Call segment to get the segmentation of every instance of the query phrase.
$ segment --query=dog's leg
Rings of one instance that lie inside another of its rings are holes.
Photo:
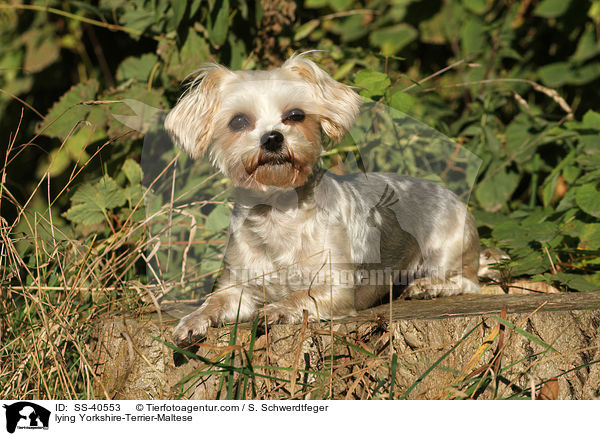
[[[233,322],[237,319],[241,322],[251,320],[255,314],[258,305],[262,300],[257,297],[253,289],[249,287],[232,287],[221,291],[217,291],[207,298],[200,308],[182,318],[173,333],[173,340],[177,343],[181,344],[190,343],[205,336],[208,328],[222,323]]]
[[[303,310],[308,311],[308,320],[313,321],[321,319],[337,319],[356,314],[354,302],[354,289],[351,287],[339,287],[323,284],[307,290],[300,290],[294,292],[282,300],[266,305],[263,309],[259,310],[259,321],[263,323],[265,319],[268,324],[279,323],[290,324],[302,322]]]
[[[479,240],[473,218],[467,213],[464,231],[455,233],[453,237],[448,237],[445,246],[440,250],[432,254],[425,268],[425,277],[415,279],[403,292],[406,297],[416,299],[423,299],[456,295],[464,293],[476,293],[480,291],[477,274],[479,267]]]

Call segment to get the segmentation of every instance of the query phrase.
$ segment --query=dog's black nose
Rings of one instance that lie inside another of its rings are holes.
[[[261,143],[261,148],[271,152],[276,152],[281,151],[284,140],[283,134],[278,131],[272,131],[264,134],[261,138],[260,145]]]

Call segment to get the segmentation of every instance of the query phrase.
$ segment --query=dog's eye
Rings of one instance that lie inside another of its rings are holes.
[[[295,122],[302,122],[305,118],[305,114],[303,110],[297,108],[289,111],[285,113],[284,117],[284,121]]]
[[[250,125],[250,121],[246,115],[242,114],[236,114],[230,121],[228,125],[231,130],[236,131],[240,131],[244,130]]]

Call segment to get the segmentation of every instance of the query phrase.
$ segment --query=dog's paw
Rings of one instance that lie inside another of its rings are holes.
[[[215,325],[217,321],[217,317],[213,316],[205,310],[199,309],[194,312],[182,318],[173,333],[172,338],[175,343],[179,345],[189,345],[199,341],[205,337],[209,327]]]
[[[403,294],[410,299],[427,299],[457,295],[465,293],[476,293],[480,291],[479,286],[473,282],[460,276],[454,276],[444,280],[436,278],[425,277],[416,279],[405,289]]]
[[[269,324],[267,325],[275,324],[295,324],[301,322],[302,318],[302,314],[297,310],[291,309],[283,305],[275,303],[272,303],[259,310],[257,316],[260,324]]]
[[[431,299],[443,294],[446,283],[447,282],[426,277],[416,279],[404,290],[403,294],[410,299]]]

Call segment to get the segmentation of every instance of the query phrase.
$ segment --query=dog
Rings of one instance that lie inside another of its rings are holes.
[[[479,240],[473,216],[452,192],[435,183],[397,174],[367,173],[336,175],[321,168],[319,161],[327,141],[339,142],[352,126],[360,110],[362,99],[351,86],[338,82],[303,54],[292,56],[278,68],[265,71],[232,71],[220,65],[212,64],[203,66],[165,119],[165,129],[179,146],[195,159],[205,156],[235,185],[235,202],[224,259],[224,269],[213,291],[199,308],[181,319],[173,334],[176,344],[190,343],[204,337],[209,327],[228,322],[251,320],[258,316],[267,323],[300,323],[306,310],[309,321],[343,318],[376,304],[389,293],[390,283],[403,285],[406,297],[428,298],[478,292]]]

